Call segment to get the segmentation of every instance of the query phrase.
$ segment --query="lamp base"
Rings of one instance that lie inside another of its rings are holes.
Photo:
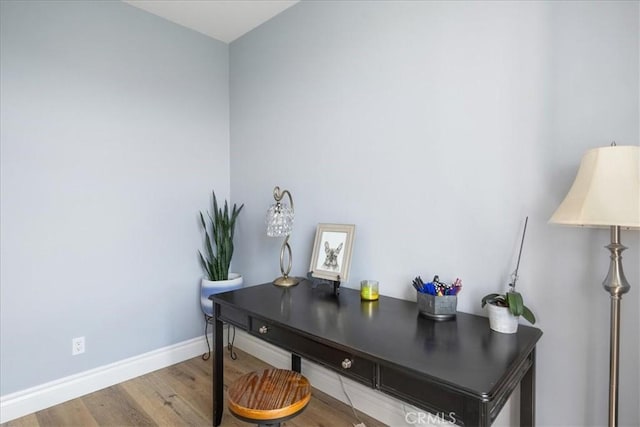
[[[290,287],[298,284],[301,280],[300,278],[296,277],[285,276],[281,276],[274,280],[273,283],[274,285],[284,287]]]

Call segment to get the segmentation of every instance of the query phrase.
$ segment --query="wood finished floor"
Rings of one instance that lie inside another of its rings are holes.
[[[212,426],[211,373],[211,361],[204,361],[197,357],[64,403],[5,423],[1,427],[80,427],[103,426],[123,427],[130,426]],[[288,427],[351,427],[358,422],[350,407],[320,391],[313,389],[311,402],[302,414],[281,424]],[[237,350],[238,359],[233,361],[225,351],[225,394],[229,383],[249,371],[261,369],[270,366],[243,351]],[[253,425],[241,421],[232,416],[225,407],[221,426],[242,427]],[[385,426],[380,422],[359,412],[357,417],[369,427]]]

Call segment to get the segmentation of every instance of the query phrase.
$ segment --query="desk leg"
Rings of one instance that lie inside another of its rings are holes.
[[[212,359],[213,367],[212,373],[213,419],[213,427],[220,426],[222,417],[224,405],[223,398],[224,400],[223,387],[224,383],[223,374],[223,322],[219,319],[220,311],[220,305],[213,303],[214,318],[215,318],[213,334],[214,356]]]
[[[527,372],[522,379],[520,385],[521,389],[520,406],[520,425],[523,427],[531,427],[535,425],[535,380],[536,362],[535,347],[530,356],[531,358],[532,364]]]
[[[457,420],[466,426],[488,427],[491,426],[490,412],[487,402],[482,402],[472,398],[465,399],[463,413],[461,414],[454,414]]]
[[[299,355],[292,353],[291,356],[291,370],[295,372],[301,373],[301,358]]]

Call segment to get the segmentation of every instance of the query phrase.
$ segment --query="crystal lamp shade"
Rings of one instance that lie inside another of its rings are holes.
[[[266,219],[267,231],[267,235],[271,237],[276,237],[287,236],[293,231],[294,211],[287,204],[278,202],[270,207],[268,210]]]

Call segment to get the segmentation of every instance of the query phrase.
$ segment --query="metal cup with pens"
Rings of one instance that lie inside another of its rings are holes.
[[[457,309],[457,294],[461,291],[462,283],[460,279],[456,279],[454,283],[450,285],[440,281],[439,276],[435,275],[432,282],[424,283],[420,277],[416,277],[412,283],[417,292],[417,301],[419,313],[428,318],[435,320],[447,320],[455,318]]]

